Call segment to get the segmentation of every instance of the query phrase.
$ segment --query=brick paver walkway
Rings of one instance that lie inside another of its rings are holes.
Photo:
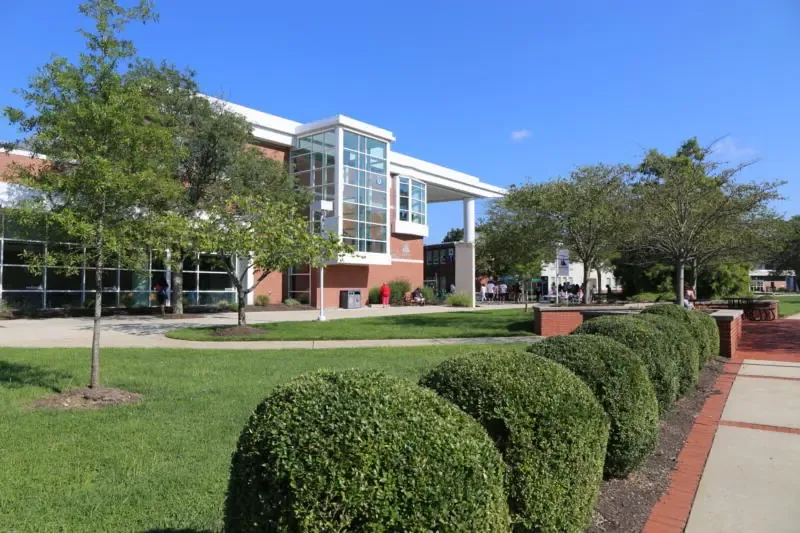
[[[740,350],[735,359],[726,364],[724,374],[717,380],[715,394],[709,398],[698,417],[678,458],[668,491],[655,506],[644,529],[645,533],[694,533],[795,532],[800,530],[800,506],[796,505],[796,496],[800,483],[800,321],[781,320],[773,322],[745,322]]]

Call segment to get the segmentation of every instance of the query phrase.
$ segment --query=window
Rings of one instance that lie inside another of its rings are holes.
[[[426,183],[406,177],[400,176],[398,179],[398,220],[406,222],[410,222],[423,225],[426,224]]]
[[[343,170],[344,174],[342,214],[342,232],[343,242],[352,246],[359,252],[386,253],[388,233],[387,224],[387,178],[386,143],[344,130]]]
[[[431,250],[427,250],[426,253],[426,264],[430,265],[433,261],[432,257],[433,253]]]
[[[332,129],[297,139],[298,147],[290,152],[290,172],[294,174],[299,184],[311,188],[314,200],[334,200],[335,194],[336,140],[336,131]]]

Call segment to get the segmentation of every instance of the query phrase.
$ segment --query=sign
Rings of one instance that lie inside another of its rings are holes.
[[[557,275],[560,277],[570,277],[570,272],[569,253],[567,249],[561,249],[557,251]]]

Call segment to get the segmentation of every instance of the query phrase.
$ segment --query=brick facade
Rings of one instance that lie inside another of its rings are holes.
[[[569,310],[561,308],[555,308],[543,311],[540,307],[534,307],[534,333],[541,336],[546,337],[561,335],[568,335],[583,323],[583,314],[579,309]]]
[[[720,340],[720,356],[729,358],[733,358],[736,356],[742,335],[743,321],[744,317],[741,313],[733,317],[721,316],[716,316],[717,324],[719,330]]]

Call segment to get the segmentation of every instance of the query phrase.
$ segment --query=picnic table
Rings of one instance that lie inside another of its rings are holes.
[[[729,309],[739,309],[743,310],[747,320],[756,321],[772,321],[777,319],[776,308],[772,301],[762,300],[755,298],[744,297],[746,298],[727,298],[727,305]]]

